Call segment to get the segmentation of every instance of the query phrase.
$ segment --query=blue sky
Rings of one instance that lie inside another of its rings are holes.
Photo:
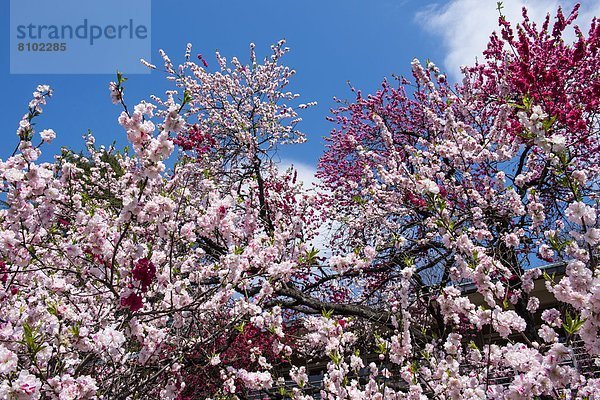
[[[279,1],[267,0],[245,1],[200,1],[184,0],[176,2],[152,0],[152,63],[161,64],[157,49],[164,49],[176,65],[181,59],[188,41],[194,45],[193,54],[202,53],[215,66],[213,54],[216,48],[227,57],[235,56],[247,60],[249,42],[254,42],[260,56],[266,54],[271,44],[285,37],[291,50],[287,58],[287,64],[298,71],[291,88],[301,94],[301,102],[317,101],[319,105],[304,112],[301,129],[307,133],[308,143],[284,148],[280,157],[311,167],[315,165],[323,149],[323,138],[333,126],[324,120],[334,103],[332,97],[351,98],[346,81],[367,92],[375,91],[384,77],[394,74],[409,74],[410,61],[415,57],[424,60],[428,58],[448,69],[450,76],[455,76],[459,64],[471,62],[494,27],[496,18],[495,1],[487,0],[420,1],[378,0],[327,0]],[[120,109],[111,103],[107,85],[115,77],[108,75],[9,75],[9,2],[5,0],[0,7],[0,23],[6,31],[0,37],[0,80],[3,93],[0,97],[2,144],[0,148],[0,159],[6,159],[16,144],[15,130],[36,85],[42,83],[51,85],[56,92],[38,122],[37,129],[53,128],[58,136],[54,144],[45,148],[45,160],[63,145],[78,149],[83,147],[82,135],[90,128],[99,143],[109,144],[114,140],[125,145],[125,134],[116,121]],[[130,75],[126,85],[126,97],[130,105],[153,94],[161,95],[169,86],[162,73],[155,71],[148,75]],[[567,1],[540,0],[526,3],[540,16],[558,4],[571,4]],[[522,1],[506,1],[508,16],[518,14]],[[595,6],[584,6],[585,11],[593,14]]]

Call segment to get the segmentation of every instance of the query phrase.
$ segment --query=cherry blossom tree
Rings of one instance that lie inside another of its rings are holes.
[[[559,10],[551,29],[549,15],[540,28],[530,21],[524,9],[523,22],[515,28],[500,16],[501,35],[492,35],[483,63],[463,69],[463,82],[453,86],[433,63],[413,62],[414,83],[399,77],[397,86],[385,80],[377,93],[366,96],[356,90],[356,101],[343,103],[331,119],[339,125],[332,133],[328,149],[322,159],[320,175],[331,194],[324,199],[325,209],[337,228],[335,242],[339,255],[329,261],[339,278],[354,281],[346,286],[349,298],[372,304],[392,321],[393,329],[379,338],[392,382],[405,381],[410,395],[445,398],[501,398],[566,397],[585,398],[597,391],[598,380],[585,380],[580,369],[561,365],[561,361],[572,358],[574,339],[581,338],[588,353],[597,361],[600,350],[599,336],[598,213],[598,104],[600,27],[595,19],[587,36],[575,27],[577,41],[571,46],[564,39],[566,29],[576,17],[577,7],[568,18]],[[566,267],[566,275],[560,279],[547,275],[546,287],[562,305],[560,310],[546,310],[542,315],[543,325],[537,330],[534,317],[540,300],[531,294],[534,280],[544,273],[539,267],[549,263]],[[466,296],[460,288],[466,282],[473,283],[481,301]],[[494,385],[494,376],[509,375],[506,385]],[[368,259],[368,266],[356,269],[356,259]],[[494,334],[502,339],[492,342]]]
[[[213,365],[215,395],[272,387],[271,364],[289,355],[291,349],[285,342],[281,308],[262,305],[272,300],[274,285],[289,278],[310,237],[308,197],[290,171],[279,172],[270,157],[280,142],[302,140],[302,133],[295,131],[295,110],[282,103],[297,96],[282,91],[293,71],[278,64],[286,50],[282,42],[273,47],[272,56],[259,65],[254,58],[248,67],[232,59],[232,70],[220,56],[221,70],[211,74],[190,61],[190,48],[184,65],[175,70],[164,53],[164,69],[177,88],[151,103],[142,102],[131,109],[125,104],[123,75],[110,85],[111,98],[125,108],[119,118],[131,145],[130,151],[118,152],[113,148],[96,147],[93,136],[86,137],[87,152],[81,155],[65,149],[53,163],[37,163],[42,148],[32,143],[36,136],[34,122],[52,91],[46,86],[39,86],[18,129],[20,144],[14,155],[0,164],[5,207],[0,213],[2,276],[0,348],[2,371],[1,398],[176,398],[185,388],[184,379],[197,363]],[[255,355],[227,353],[227,347],[252,331],[270,347],[268,360],[261,354],[264,343],[240,348]],[[164,163],[174,150],[174,141],[194,155],[182,154],[169,171]],[[194,134],[205,129],[201,147],[190,148],[185,140],[201,141]],[[55,136],[51,129],[40,132],[43,144]]]
[[[587,35],[576,29],[577,42],[568,45],[563,38],[578,12],[565,17],[559,9],[551,29],[550,16],[540,28],[526,18],[515,28],[501,16],[500,35],[492,35],[483,63],[463,69],[464,81],[452,86],[432,63],[413,62],[414,80],[384,81],[379,92],[341,104],[331,119],[337,124],[320,164],[321,188],[304,188],[293,168],[282,171],[276,161],[279,147],[304,142],[297,113],[315,103],[301,103],[286,87],[295,72],[280,62],[287,50],[283,41],[272,47],[270,56],[259,62],[251,45],[249,65],[217,54],[216,71],[200,55],[195,63],[188,45],[182,65],[175,66],[164,52],[160,68],[144,61],[149,68],[163,71],[175,88],[130,108],[125,100],[126,79],[120,74],[109,86],[112,102],[124,108],[119,118],[131,149],[97,146],[92,135],[87,136],[85,154],[65,149],[51,163],[38,161],[44,144],[57,137],[52,129],[35,130],[51,88],[39,85],[17,131],[19,143],[13,155],[0,163],[3,208],[0,214],[0,398],[15,399],[198,399],[292,398],[304,399],[592,398],[600,389],[600,381],[571,363],[575,343],[581,340],[589,357],[600,357],[600,278],[598,270],[598,115],[600,87],[600,26],[595,19]],[[541,312],[532,288],[549,262],[565,267],[565,276],[545,276],[546,286],[562,306]],[[334,231],[325,257],[313,246],[325,223]],[[315,388],[309,377],[311,365],[321,365],[322,384]],[[475,286],[474,296],[464,292],[466,282]]]

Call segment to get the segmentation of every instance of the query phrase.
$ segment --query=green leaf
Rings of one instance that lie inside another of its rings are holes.
[[[531,97],[527,94],[523,96],[523,103],[524,107],[528,110],[530,110],[533,104]]]
[[[234,254],[237,255],[239,255],[243,254],[244,250],[244,248],[243,247],[235,246],[234,250]]]
[[[298,262],[302,264],[306,264],[311,265],[316,264],[319,251],[320,250],[313,248],[315,247],[311,247],[311,249],[306,251],[305,254],[299,257]]]
[[[37,329],[33,328],[26,322],[23,325],[23,337],[22,344],[26,345],[28,349],[34,357],[39,351],[41,351],[44,347],[41,340],[41,335],[37,334]]]
[[[59,313],[56,304],[52,303],[47,305],[47,309],[48,313],[54,316],[59,317]]]
[[[366,202],[362,197],[358,195],[354,195],[353,197],[352,195],[352,201],[353,201],[361,205],[366,203]]]
[[[185,90],[184,93],[183,104],[188,104],[192,99],[191,93],[187,90]]]
[[[334,362],[335,365],[339,365],[342,360],[342,358],[337,351],[331,351],[329,354],[330,359]]]
[[[71,333],[75,336],[79,336],[80,327],[80,323],[78,322],[76,322],[70,329]]]
[[[551,116],[553,117],[547,119],[542,122],[542,125],[545,131],[549,131],[550,129],[557,119],[557,117],[555,116]]]
[[[117,72],[117,82],[120,87],[120,84],[126,81],[127,81],[128,78],[124,77],[122,73],[118,71]]]
[[[414,360],[410,365],[410,370],[413,374],[417,372],[418,368],[418,366],[416,362]]]
[[[586,320],[587,319],[580,319],[580,316],[576,315],[574,319],[569,312],[566,312],[566,321],[563,325],[564,330],[570,335],[574,334],[575,333],[582,327]]]
[[[244,331],[246,322],[244,322],[240,323],[241,324],[235,326],[234,329],[236,329],[238,332],[243,333]]]

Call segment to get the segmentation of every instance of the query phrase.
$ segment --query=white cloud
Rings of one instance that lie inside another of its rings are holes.
[[[287,170],[289,167],[293,167],[297,172],[297,177],[298,181],[302,181],[305,189],[309,189],[313,187],[313,184],[319,184],[319,179],[315,176],[316,172],[316,168],[314,166],[310,165],[300,162],[286,159],[282,159],[279,167],[281,171]]]
[[[282,171],[292,167],[297,171],[297,180],[303,182],[303,186],[305,190],[316,190],[320,180],[315,176],[316,172],[316,168],[314,166],[299,162],[287,159],[282,159],[279,165],[280,170]],[[312,246],[320,251],[319,256],[329,257],[331,254],[328,244],[331,238],[332,231],[331,222],[329,221],[325,221],[318,227],[316,237],[310,242]],[[318,213],[315,218],[320,218]]]
[[[455,79],[460,78],[460,65],[472,65],[477,57],[481,58],[491,33],[498,30],[498,12],[496,8],[497,0],[452,0],[444,5],[433,5],[418,13],[415,18],[424,28],[439,37],[446,52],[443,62],[445,71]],[[502,12],[512,24],[521,21],[521,11],[523,6],[527,7],[530,18],[538,23],[544,20],[547,13],[554,15],[559,5],[563,7],[564,14],[569,14],[576,1],[554,0],[504,0]],[[583,28],[589,27],[589,23],[594,15],[600,16],[600,2],[583,2],[576,22]]]

